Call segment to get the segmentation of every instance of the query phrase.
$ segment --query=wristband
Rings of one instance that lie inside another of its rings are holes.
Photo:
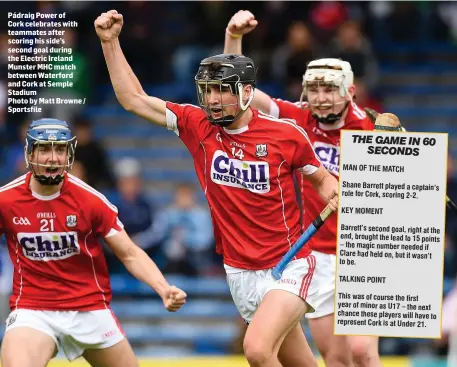
[[[237,39],[242,38],[243,35],[241,34],[235,34],[229,31],[227,27],[226,30],[226,34],[227,34],[232,38]]]

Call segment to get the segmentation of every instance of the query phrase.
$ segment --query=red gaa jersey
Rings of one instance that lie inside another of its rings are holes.
[[[345,120],[330,126],[326,124],[318,123],[313,117],[305,102],[301,108],[300,102],[294,103],[277,99],[272,99],[277,107],[272,108],[271,113],[280,118],[287,118],[296,120],[297,124],[305,129],[313,145],[315,152],[328,171],[338,178],[339,174],[340,140],[340,132],[342,129],[353,130],[373,130],[374,125],[363,110],[354,103],[349,103],[347,116]],[[326,205],[308,181],[303,179],[302,175],[297,175],[297,180],[300,184],[303,213],[303,230],[308,227],[325,207]],[[336,254],[337,228],[337,215],[334,214],[328,218],[324,224],[308,242],[308,246],[313,250],[332,254]]]
[[[297,168],[306,175],[314,173],[321,165],[304,130],[292,122],[280,120],[253,110],[253,118],[249,125],[236,130],[231,130],[212,125],[201,108],[191,105],[181,105],[167,102],[167,126],[179,136],[192,154],[197,175],[210,207],[217,246],[216,251],[223,255],[225,264],[237,268],[259,270],[273,267],[296,241],[301,234],[300,214],[294,188],[293,177],[294,172]],[[305,257],[311,252],[308,248],[299,253],[297,257]]]
[[[117,217],[117,208],[113,205],[101,194],[77,178],[69,174],[65,174],[65,179],[60,191],[53,196],[43,196],[31,191],[29,184],[32,177],[30,172],[0,188],[0,234],[5,233],[10,257],[14,266],[13,291],[9,301],[12,310],[19,308],[39,310],[63,310],[86,311],[108,308],[112,295],[106,263],[100,239],[108,237],[122,230],[123,226]]]

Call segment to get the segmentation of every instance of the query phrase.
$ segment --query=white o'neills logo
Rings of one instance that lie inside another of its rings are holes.
[[[76,255],[80,253],[80,245],[79,247],[77,232],[40,232],[38,233],[18,233],[17,238],[22,248],[24,255],[31,260],[43,261],[61,260]]]
[[[27,217],[14,217],[13,219],[13,223],[16,225],[32,225]]]
[[[269,166],[267,162],[247,161],[242,161],[235,159],[230,159],[225,152],[218,150],[214,154],[211,167],[211,180],[217,184],[244,189],[257,193],[267,193],[270,191]]]

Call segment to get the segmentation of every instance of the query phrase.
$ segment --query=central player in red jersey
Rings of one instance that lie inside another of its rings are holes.
[[[301,101],[294,103],[273,98],[257,89],[252,106],[275,117],[292,119],[307,132],[316,153],[324,165],[335,177],[339,177],[340,135],[341,129],[363,130],[373,130],[373,124],[362,109],[352,102],[356,93],[353,74],[349,63],[338,59],[320,59],[309,62],[303,78],[303,89]],[[313,338],[328,366],[352,366],[349,350],[352,350],[352,356],[356,365],[362,367],[381,367],[378,350],[378,338],[366,336],[333,336],[333,329],[337,227],[337,217],[332,215],[306,245],[312,249],[317,261],[316,272],[326,279],[318,291],[319,311],[307,315]],[[242,45],[242,36],[250,32],[258,25],[252,13],[241,10],[233,16],[227,27],[224,52],[241,53]],[[305,229],[320,212],[323,204],[322,200],[310,190],[308,182],[299,175],[298,180],[300,184],[303,213],[303,224]]]
[[[133,275],[150,286],[162,297],[165,307],[170,311],[176,311],[184,304],[186,295],[182,290],[169,285],[152,260],[130,240],[117,216],[117,209],[100,193],[67,172],[73,164],[76,142],[66,122],[53,119],[43,119],[32,122],[28,130],[25,151],[27,166],[31,172],[0,188],[0,236],[5,233],[10,257],[14,265],[13,291],[10,300],[11,313],[8,318],[1,349],[2,367],[44,367],[56,353],[58,349],[62,349],[70,361],[82,355],[92,366],[135,367],[137,362],[132,350],[110,307],[112,293],[106,264],[100,239],[105,242]]]
[[[123,22],[123,17],[114,10],[101,15],[95,22],[96,31],[102,42],[102,48],[117,98],[124,108],[154,123],[174,131],[186,145],[193,157],[198,179],[205,194],[211,211],[218,252],[223,255],[229,286],[235,303],[242,317],[250,323],[244,341],[244,352],[251,366],[272,367],[285,366],[296,367],[317,365],[305,340],[299,322],[305,313],[314,311],[314,297],[319,287],[319,277],[314,276],[315,260],[306,247],[287,267],[280,282],[276,282],[271,275],[271,270],[298,238],[301,232],[299,207],[294,193],[293,176],[297,169],[332,209],[337,209],[337,180],[323,167],[315,154],[304,130],[291,122],[277,119],[250,108],[255,86],[255,68],[252,60],[241,55],[218,55],[202,60],[195,78],[200,106],[175,104],[146,95],[123,55],[118,38]]]

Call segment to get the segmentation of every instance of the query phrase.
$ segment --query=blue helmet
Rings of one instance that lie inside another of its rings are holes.
[[[42,184],[47,185],[58,185],[64,178],[64,171],[70,170],[73,164],[75,156],[76,138],[72,134],[67,122],[51,118],[44,118],[32,122],[28,128],[26,136],[25,157],[27,168],[33,173],[35,178]],[[38,163],[38,159],[40,152],[38,149],[34,160],[32,160],[32,154],[35,147],[51,146],[52,153],[48,163]],[[62,145],[66,147],[66,151],[65,162],[55,164],[54,155],[54,145]],[[58,173],[54,176],[51,174]]]

